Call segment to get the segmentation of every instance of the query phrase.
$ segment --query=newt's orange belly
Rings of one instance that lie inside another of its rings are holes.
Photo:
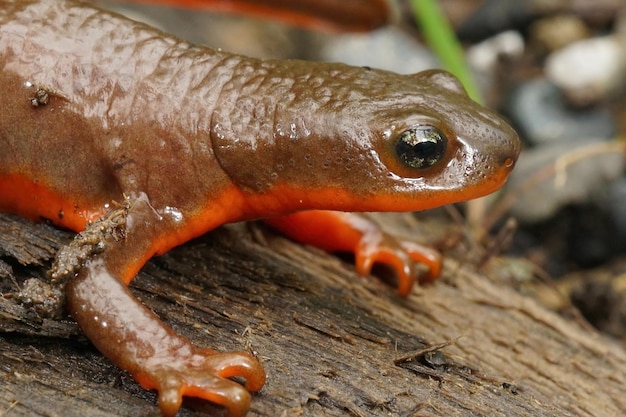
[[[64,198],[58,193],[38,182],[16,174],[0,176],[0,211],[13,213],[34,221],[48,220],[54,224],[77,232],[83,230],[87,223],[101,217],[105,212],[105,207],[88,206]]]

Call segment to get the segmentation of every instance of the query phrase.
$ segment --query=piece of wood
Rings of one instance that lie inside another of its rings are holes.
[[[247,350],[257,355],[268,373],[267,385],[253,397],[250,416],[609,416],[626,415],[626,352],[617,344],[551,312],[494,278],[479,273],[468,263],[447,258],[442,280],[415,290],[406,300],[396,296],[394,288],[375,277],[358,277],[349,263],[329,254],[293,243],[263,228],[238,225],[221,228],[149,262],[132,284],[134,293],[169,324],[201,346],[222,350]],[[3,295],[0,312],[0,416],[157,416],[156,395],[140,388],[128,374],[115,368],[87,342],[71,319],[38,319],[32,308],[23,307],[10,295],[27,275],[43,277],[50,260],[21,267],[12,254],[1,258],[13,270],[14,278],[1,278]],[[0,219],[0,235],[14,234],[25,240],[18,244],[40,262],[47,252],[41,246],[57,247],[72,235],[2,215]],[[203,415],[194,406],[214,415],[218,408],[189,400],[178,415]],[[0,239],[1,249],[12,245]]]

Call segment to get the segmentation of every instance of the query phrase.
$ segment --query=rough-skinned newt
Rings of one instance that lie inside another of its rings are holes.
[[[200,349],[172,331],[131,295],[126,286],[148,259],[225,223],[271,217],[271,224],[295,238],[331,250],[354,250],[359,271],[366,274],[374,260],[391,264],[400,273],[400,293],[408,294],[413,280],[412,260],[425,261],[431,266],[431,277],[439,273],[437,257],[411,242],[397,242],[351,211],[405,211],[426,209],[491,193],[503,185],[521,149],[515,132],[497,116],[469,99],[455,78],[439,70],[406,75],[336,64],[295,61],[261,61],[193,45],[131,21],[70,0],[0,0],[0,209],[35,220],[45,219],[59,226],[82,232],[68,249],[70,256],[57,258],[56,275],[71,274],[66,286],[67,308],[96,347],[118,366],[129,371],[145,388],[158,390],[161,413],[171,416],[177,413],[183,396],[195,396],[220,404],[236,417],[247,413],[251,392],[261,389],[266,378],[260,363],[247,353],[223,353]],[[229,377],[244,377],[246,388]],[[72,258],[72,249],[84,255]]]

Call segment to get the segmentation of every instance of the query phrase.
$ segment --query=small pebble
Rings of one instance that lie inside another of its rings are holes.
[[[494,71],[502,59],[512,60],[521,58],[524,51],[525,46],[523,37],[519,32],[510,30],[501,33],[495,36],[485,40],[468,48],[467,53],[467,59],[471,67],[481,72],[489,72]]]
[[[562,140],[572,141],[577,139],[598,138],[612,139],[615,135],[616,128],[613,116],[607,107],[593,107],[582,109],[575,109],[568,106],[564,101],[558,88],[550,82],[544,79],[537,79],[525,83],[519,87],[511,94],[506,103],[507,113],[511,118],[524,139],[534,145],[556,142]]]
[[[579,41],[551,54],[546,61],[546,74],[549,79],[562,90],[564,95],[571,104],[580,107],[602,101],[609,95],[619,91],[623,88],[626,77],[626,36],[607,36]]]
[[[392,71],[403,74],[415,73],[426,69],[440,67],[439,63],[430,51],[411,36],[398,28],[388,27],[365,34],[357,34],[333,35],[322,48],[320,59],[324,61],[341,62],[356,66],[367,66]]]
[[[520,59],[524,52],[525,44],[522,35],[516,31],[507,31],[472,46],[467,49],[466,58],[468,63],[474,74],[474,76],[484,97],[497,96],[499,100],[502,96],[501,91],[497,90],[499,85],[497,78],[501,72],[503,67],[502,63],[512,62],[516,62]]]
[[[545,53],[550,53],[566,46],[574,42],[591,37],[590,31],[586,24],[579,17],[572,15],[559,14],[559,15],[544,18],[538,20],[531,25],[529,29],[529,37],[532,43],[541,51]]]

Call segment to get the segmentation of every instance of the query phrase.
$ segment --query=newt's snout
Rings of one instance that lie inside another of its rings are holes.
[[[512,171],[519,156],[521,149],[521,142],[516,132],[507,124],[503,122],[502,127],[501,141],[494,147],[493,152],[494,158],[497,162],[502,172],[506,177]]]

